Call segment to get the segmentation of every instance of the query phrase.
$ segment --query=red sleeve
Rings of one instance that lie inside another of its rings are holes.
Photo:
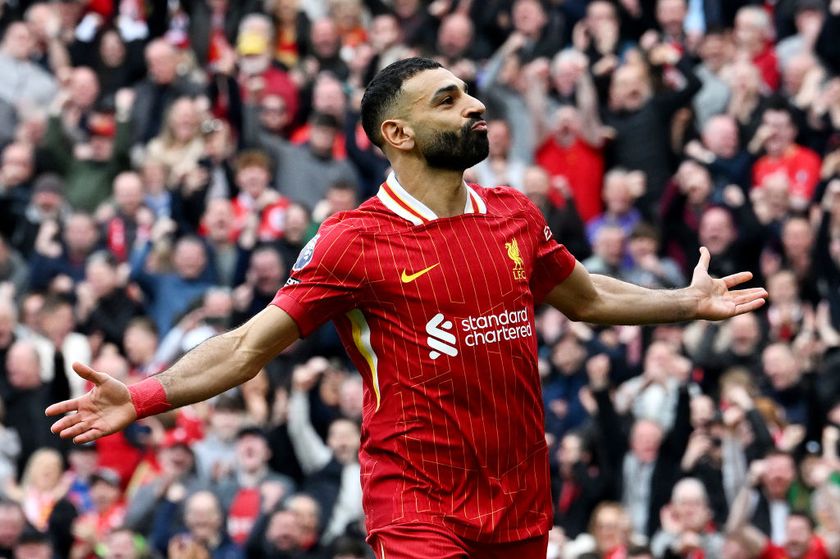
[[[285,311],[295,320],[302,336],[307,336],[320,326],[334,317],[343,314],[357,306],[358,295],[364,282],[361,245],[358,233],[342,224],[329,224],[325,223],[314,238],[304,247],[292,269],[289,279],[284,287],[279,290],[271,303]]]
[[[535,305],[540,304],[548,293],[570,275],[576,264],[576,259],[565,246],[557,242],[548,226],[542,213],[534,204],[527,200],[526,211],[528,215],[530,224],[530,230],[535,242],[534,267],[530,282],[531,291],[533,295]]]

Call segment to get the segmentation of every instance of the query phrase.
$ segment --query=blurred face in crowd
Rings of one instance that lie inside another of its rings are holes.
[[[766,470],[762,480],[763,485],[769,498],[779,500],[785,499],[788,491],[795,477],[796,470],[794,462],[791,456],[787,455],[778,454],[772,455],[765,459],[766,465]]]
[[[797,12],[794,20],[797,32],[805,37],[812,38],[818,35],[823,25],[825,18],[825,14],[822,10],[802,9]]]
[[[272,514],[267,527],[265,538],[277,551],[292,551],[299,548],[299,527],[296,515],[292,512],[288,510],[281,510]]]
[[[651,256],[655,256],[658,251],[658,243],[657,239],[651,236],[644,235],[640,236],[631,236],[627,244],[628,252],[635,263],[638,263]]]
[[[611,266],[618,266],[623,258],[626,238],[624,231],[620,227],[614,226],[603,226],[597,233],[593,249],[596,254],[603,259],[605,263]]]
[[[293,203],[288,207],[286,212],[285,235],[287,241],[294,244],[301,244],[305,234],[310,224],[310,217],[308,211],[302,206]]]
[[[795,257],[810,254],[813,245],[814,237],[812,226],[807,219],[797,217],[788,219],[783,226],[782,235],[782,243],[784,248],[785,254],[791,257]]]
[[[222,408],[218,409],[214,409],[210,417],[210,429],[220,440],[228,442],[234,440],[236,434],[242,426],[244,418],[242,412],[231,409]]]
[[[387,14],[383,14],[373,18],[368,30],[368,34],[370,43],[375,50],[380,53],[400,43],[401,33],[397,19],[393,15]]]
[[[176,243],[173,259],[173,264],[177,275],[184,279],[190,280],[198,278],[204,270],[206,266],[207,260],[205,249],[202,243],[195,239],[181,239]]]
[[[203,222],[208,232],[208,237],[211,242],[224,244],[230,242],[233,236],[236,224],[235,216],[232,204],[229,199],[221,198],[215,198],[208,202],[203,218]]]
[[[553,347],[551,360],[553,365],[558,369],[561,374],[568,376],[574,375],[578,371],[585,361],[587,354],[585,349],[575,336],[566,335]]]
[[[192,140],[199,134],[200,116],[194,101],[188,98],[180,98],[173,103],[167,120],[167,125],[174,140],[179,143],[186,143]]]
[[[513,6],[512,15],[514,29],[532,39],[539,37],[547,21],[545,12],[541,4],[536,0],[516,0]]]
[[[0,348],[7,348],[12,341],[15,328],[17,324],[16,315],[16,311],[13,304],[11,302],[4,300],[0,300]]]
[[[734,240],[736,236],[736,231],[730,215],[725,209],[714,207],[705,211],[702,216],[699,228],[699,236],[701,245],[706,246],[709,250],[712,256],[720,255],[726,251]]]
[[[87,282],[91,287],[95,297],[98,299],[106,296],[112,293],[117,286],[118,282],[116,268],[103,258],[93,258],[87,263],[85,271],[85,278]]]
[[[228,157],[233,153],[235,143],[232,138],[230,126],[225,120],[212,120],[214,130],[204,136],[204,151],[205,155],[218,164]]]
[[[92,366],[97,370],[107,370],[111,376],[123,381],[128,377],[129,367],[128,361],[122,355],[115,351],[111,352],[102,351],[97,358],[93,361]]]
[[[782,83],[784,91],[791,96],[796,96],[800,91],[807,75],[810,71],[817,67],[817,62],[813,55],[806,53],[799,53],[790,58],[782,69]]]
[[[97,480],[90,486],[90,491],[91,499],[97,511],[106,511],[120,500],[121,492],[120,486],[115,486],[101,480]]]
[[[328,431],[327,444],[333,451],[338,461],[343,464],[351,463],[357,460],[358,452],[360,444],[360,433],[358,427],[352,421],[340,419],[332,423]]]
[[[752,6],[748,6],[738,10],[735,20],[734,38],[738,46],[746,49],[749,53],[753,54],[759,51],[764,47],[765,41],[769,40],[770,26],[770,22],[769,17],[762,7]]]
[[[177,76],[177,68],[178,62],[177,53],[173,47],[163,40],[155,40],[146,47],[145,55],[149,78],[155,83],[163,85],[172,83]]]
[[[356,421],[360,420],[362,416],[363,396],[363,384],[359,376],[349,376],[341,383],[339,405],[342,416]]]
[[[97,466],[98,455],[94,448],[82,447],[74,445],[70,450],[68,456],[68,463],[71,470],[76,474],[83,479],[87,479],[95,470]]]
[[[672,37],[678,37],[682,35],[683,29],[683,23],[686,16],[687,8],[685,0],[658,0],[656,8],[656,19],[665,34]]]
[[[799,300],[799,292],[797,279],[793,272],[789,270],[781,270],[768,278],[767,283],[768,298],[771,305],[783,305],[798,304]]]
[[[729,320],[732,352],[738,355],[747,355],[753,352],[760,340],[760,328],[756,316],[751,313],[734,317]]]
[[[113,186],[114,198],[116,204],[122,213],[128,216],[135,216],[138,210],[142,207],[144,200],[143,186],[141,177],[137,173],[131,172],[126,172],[119,175],[115,178]]]
[[[283,263],[277,251],[271,248],[265,248],[257,251],[251,257],[249,268],[249,277],[252,278],[253,284],[259,293],[272,293],[281,287],[285,279],[286,272],[284,268]]]
[[[239,169],[236,174],[236,182],[240,189],[254,200],[257,200],[268,188],[270,180],[270,176],[268,170],[259,165],[249,165]]]
[[[806,557],[810,548],[813,535],[813,531],[810,522],[804,516],[797,514],[788,517],[786,525],[786,535],[787,539],[784,547],[790,559],[801,559]]]
[[[775,157],[781,156],[794,142],[797,131],[788,112],[779,110],[766,110],[762,117],[762,125],[767,127],[769,131],[769,136],[764,145],[768,155]]]
[[[703,130],[702,136],[702,140],[705,147],[718,157],[727,159],[733,157],[738,154],[739,144],[738,129],[737,124],[733,118],[727,115],[716,115],[708,120]]]
[[[312,152],[323,157],[330,157],[338,131],[335,127],[317,124],[311,126],[310,131],[309,145]]]
[[[692,160],[685,160],[679,167],[676,178],[682,190],[686,195],[689,204],[695,206],[700,206],[707,202],[712,191],[712,184],[711,177],[707,169],[702,165]]]
[[[25,525],[25,518],[22,510],[19,505],[11,503],[5,504],[0,504],[0,548],[11,549],[22,533]]]
[[[548,193],[550,188],[550,178],[548,174],[542,167],[536,166],[532,166],[527,168],[523,177],[523,184],[524,192],[535,205],[542,206],[547,200]]]
[[[21,306],[20,322],[27,327],[36,331],[38,328],[39,314],[44,303],[44,296],[39,293],[30,293],[25,296]]]
[[[290,498],[287,503],[287,508],[295,515],[300,532],[303,540],[309,539],[318,533],[320,518],[320,511],[317,502],[311,496],[304,494],[299,494]]]
[[[592,535],[594,536],[598,550],[602,552],[609,552],[627,543],[627,538],[630,526],[629,520],[626,513],[618,505],[606,505],[596,509],[592,523]]]
[[[222,516],[218,500],[210,491],[200,491],[188,498],[185,506],[184,521],[192,536],[200,542],[212,542],[218,540],[222,524]]]
[[[27,60],[32,56],[35,44],[33,35],[26,23],[18,22],[9,25],[3,37],[2,48],[5,53],[14,59],[22,61]]]
[[[240,470],[246,473],[252,474],[257,473],[264,469],[271,455],[270,450],[266,441],[263,437],[252,434],[247,434],[239,438],[236,442],[236,456],[237,464]]]
[[[341,82],[329,74],[323,73],[317,77],[313,90],[312,99],[314,111],[329,114],[335,116],[340,122],[343,121],[346,108],[346,97]]]
[[[618,215],[626,213],[632,206],[633,202],[633,198],[628,180],[628,174],[620,171],[614,171],[609,173],[605,176],[602,196],[608,212]]]
[[[72,72],[70,82],[70,93],[72,101],[75,106],[84,110],[91,108],[97,100],[100,91],[98,78],[91,68],[83,67],[77,67]]]
[[[764,371],[770,382],[774,390],[779,391],[785,390],[793,387],[799,382],[801,375],[797,361],[791,349],[786,344],[774,344],[767,347],[762,355],[762,359]]]
[[[139,325],[131,325],[125,330],[123,347],[124,346],[127,358],[131,364],[139,366],[147,364],[152,358],[157,348],[158,340],[158,336],[146,327]]]
[[[107,535],[105,541],[106,553],[103,559],[138,559],[139,555],[136,548],[135,541],[135,535],[130,529],[120,529],[111,532]]]
[[[267,130],[277,134],[281,133],[288,123],[289,117],[286,107],[286,102],[280,95],[268,94],[261,99],[259,106],[259,117],[261,126]]]
[[[675,486],[672,498],[672,504],[675,516],[685,530],[701,533],[706,529],[711,519],[711,513],[708,506],[706,493],[701,483],[693,479],[689,478]]]
[[[440,54],[451,59],[456,59],[465,56],[467,50],[473,38],[473,25],[470,19],[466,15],[458,13],[454,13],[446,17],[443,21],[439,30],[438,35],[437,47]]]
[[[119,67],[125,61],[126,51],[125,45],[122,40],[119,34],[116,30],[109,30],[103,34],[100,42],[99,51],[100,57],[105,66],[112,68]]]
[[[582,127],[580,114],[576,107],[569,105],[558,108],[554,115],[554,135],[559,144],[565,146],[569,146],[580,136]]]
[[[751,555],[749,554],[748,550],[744,548],[744,544],[738,539],[733,536],[727,537],[724,543],[722,551],[722,559],[750,559]]]
[[[310,34],[310,39],[314,53],[319,57],[323,59],[331,58],[337,55],[340,45],[340,37],[335,23],[329,19],[321,19],[313,22]]]
[[[63,303],[51,306],[48,312],[43,312],[40,318],[41,330],[43,334],[57,345],[65,339],[67,335],[71,333],[76,326],[73,309],[69,302]]]
[[[9,349],[6,358],[7,379],[10,385],[14,388],[20,390],[29,390],[37,388],[41,385],[41,369],[39,356],[35,348],[30,342],[22,341],[16,341]]]
[[[98,234],[94,220],[89,214],[77,213],[70,216],[65,224],[64,233],[64,240],[70,253],[74,255],[87,255],[94,247],[98,239]]]
[[[59,482],[63,473],[63,465],[61,456],[56,450],[43,448],[35,452],[30,459],[25,469],[23,485],[28,488],[32,488],[42,491],[49,491],[55,489]]]
[[[618,16],[615,7],[611,2],[602,0],[596,0],[589,3],[587,7],[585,23],[590,32],[597,36],[609,30],[617,30],[618,26]]]
[[[553,60],[551,68],[551,77],[553,86],[561,96],[570,97],[575,93],[577,83],[585,70],[588,63],[585,56],[581,56],[575,51],[562,51]]]
[[[193,468],[195,464],[195,457],[188,447],[183,444],[175,444],[161,447],[158,454],[162,469],[167,475],[171,475],[179,478],[188,474]]]
[[[717,410],[714,402],[711,397],[704,395],[699,395],[690,399],[690,416],[691,424],[694,429],[707,429],[714,419]]]
[[[506,121],[498,119],[488,121],[487,126],[488,130],[487,133],[489,145],[489,154],[490,158],[506,158],[510,148],[510,132]]]
[[[699,55],[705,66],[710,70],[715,73],[719,72],[729,60],[730,56],[730,48],[731,44],[726,35],[719,33],[707,33],[703,38],[699,48]]]
[[[631,432],[630,445],[631,451],[641,463],[650,463],[656,460],[663,436],[662,428],[656,423],[652,421],[642,419],[635,423]]]
[[[331,214],[343,211],[348,211],[353,209],[358,206],[358,197],[355,187],[349,188],[342,184],[341,187],[333,187],[329,188],[325,195],[326,200]]]
[[[725,69],[725,73],[726,83],[730,88],[734,95],[750,97],[757,96],[761,87],[762,81],[761,75],[757,67],[748,61],[740,60],[733,63]]]
[[[615,71],[610,88],[610,104],[613,110],[637,111],[642,108],[651,96],[651,90],[647,75],[641,65],[631,64],[624,64]]]
[[[567,472],[571,472],[572,468],[582,459],[583,449],[583,442],[580,436],[572,433],[573,434],[566,434],[561,440],[557,455],[559,463],[562,469]]]
[[[31,147],[26,144],[20,143],[12,143],[5,148],[2,153],[2,168],[0,168],[0,180],[4,186],[9,187],[16,186],[31,179],[33,175],[34,166],[33,161],[33,151]]]

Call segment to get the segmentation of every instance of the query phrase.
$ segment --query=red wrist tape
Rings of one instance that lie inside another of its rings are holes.
[[[138,419],[158,414],[170,410],[172,406],[167,399],[165,391],[160,381],[153,377],[151,377],[128,387],[131,399],[135,409]]]

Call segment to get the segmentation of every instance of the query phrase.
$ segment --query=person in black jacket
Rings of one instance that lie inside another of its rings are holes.
[[[614,496],[620,499],[631,518],[635,532],[651,537],[660,526],[659,510],[669,501],[671,489],[677,480],[680,461],[686,449],[691,431],[688,388],[684,383],[680,386],[674,427],[667,434],[659,424],[645,418],[632,422],[629,437],[623,435],[626,425],[617,414],[609,392],[608,370],[589,368],[590,388],[597,404],[596,427],[598,436],[606,454],[605,461],[616,475],[612,476],[615,481]]]

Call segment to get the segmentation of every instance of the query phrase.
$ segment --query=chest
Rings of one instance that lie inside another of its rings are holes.
[[[376,239],[375,259],[366,256],[371,299],[381,305],[389,305],[399,314],[420,312],[423,316],[440,312],[448,316],[478,315],[503,308],[511,308],[530,296],[529,280],[533,272],[535,242],[529,233],[527,219],[514,217],[495,218],[460,216],[459,218],[443,219],[407,233],[382,236]]]

